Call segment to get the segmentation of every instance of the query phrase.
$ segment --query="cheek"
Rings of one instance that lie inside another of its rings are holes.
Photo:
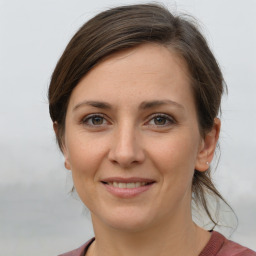
[[[97,193],[95,189],[95,184],[98,180],[97,178],[99,174],[98,170],[99,170],[104,158],[106,150],[103,145],[106,145],[103,140],[98,140],[89,136],[84,133],[79,132],[77,133],[73,133],[70,138],[67,134],[67,139],[68,159],[71,166],[72,176],[75,188],[79,196],[83,202],[87,207],[94,204],[94,198]]]
[[[71,166],[72,174],[75,180],[82,178],[83,180],[87,176],[94,176],[101,163],[107,149],[103,146],[107,143],[102,140],[93,138],[87,134],[80,132],[76,133],[72,133],[72,136],[67,136],[68,160]]]
[[[161,141],[155,142],[150,152],[152,161],[157,168],[162,174],[166,178],[168,178],[173,180],[182,182],[186,180],[191,180],[193,175],[196,161],[197,151],[197,144],[194,138],[188,134],[184,133],[183,135],[171,136]]]

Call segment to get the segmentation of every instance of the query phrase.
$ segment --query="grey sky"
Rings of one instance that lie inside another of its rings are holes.
[[[68,173],[64,168],[62,155],[58,152],[49,116],[46,95],[51,73],[64,48],[75,31],[87,20],[95,14],[107,8],[121,4],[134,3],[139,1],[96,0],[92,1],[78,0],[73,1],[63,0],[0,0],[0,114],[1,118],[0,137],[0,246],[2,255],[32,256],[36,252],[38,256],[45,255],[54,255],[75,248],[92,236],[92,230],[87,217],[83,215],[82,205],[67,194],[70,184],[70,178],[66,178]],[[234,208],[239,218],[239,228],[231,238],[256,250],[256,195],[255,191],[256,179],[256,166],[254,162],[256,155],[256,75],[256,28],[256,0],[234,1],[177,0],[177,1],[161,1],[174,10],[191,14],[201,21],[202,28],[222,68],[229,90],[229,95],[224,97],[223,105],[222,130],[220,141],[222,153],[220,163],[214,178],[218,187]]]

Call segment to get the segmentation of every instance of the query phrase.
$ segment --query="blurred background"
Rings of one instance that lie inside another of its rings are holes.
[[[71,37],[82,24],[97,13],[114,6],[133,3],[144,3],[149,1],[96,0],[92,1],[80,0],[22,0],[0,0],[0,145],[0,245],[1,255],[10,256],[55,255],[78,247],[93,235],[89,214],[85,211],[81,202],[69,194],[72,184],[70,173],[64,169],[64,159],[56,145],[51,122],[48,112],[47,91],[51,75],[57,61]],[[256,164],[252,161],[256,159],[256,40],[256,1],[250,0],[242,1],[175,0],[177,1],[160,1],[176,13],[189,13],[197,18],[222,69],[230,92],[223,100],[222,129],[220,140],[221,150],[221,158],[214,179],[219,189],[234,209],[239,219],[238,229],[232,235],[230,239],[256,250]]]

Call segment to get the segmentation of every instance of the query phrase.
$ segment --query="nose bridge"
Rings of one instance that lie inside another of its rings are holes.
[[[122,123],[118,124],[115,130],[114,135],[112,146],[110,150],[110,159],[116,163],[123,167],[129,167],[131,164],[138,163],[142,162],[144,158],[143,149],[140,144],[139,136],[139,132],[135,125],[129,120],[123,120]]]
[[[119,152],[128,153],[130,153],[135,152],[136,144],[137,143],[136,138],[136,129],[133,124],[126,122],[122,122],[124,123],[120,125],[117,130],[117,135],[116,139],[117,147],[119,150]]]

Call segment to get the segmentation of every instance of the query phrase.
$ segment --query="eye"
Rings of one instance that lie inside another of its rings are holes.
[[[165,127],[171,125],[175,123],[174,119],[168,115],[164,114],[154,114],[152,118],[151,118],[147,124],[153,126],[161,127]]]
[[[89,126],[93,126],[97,127],[99,126],[103,126],[109,123],[107,121],[105,117],[104,119],[104,115],[100,114],[94,114],[92,115],[86,116],[84,119],[83,117],[82,124]]]

